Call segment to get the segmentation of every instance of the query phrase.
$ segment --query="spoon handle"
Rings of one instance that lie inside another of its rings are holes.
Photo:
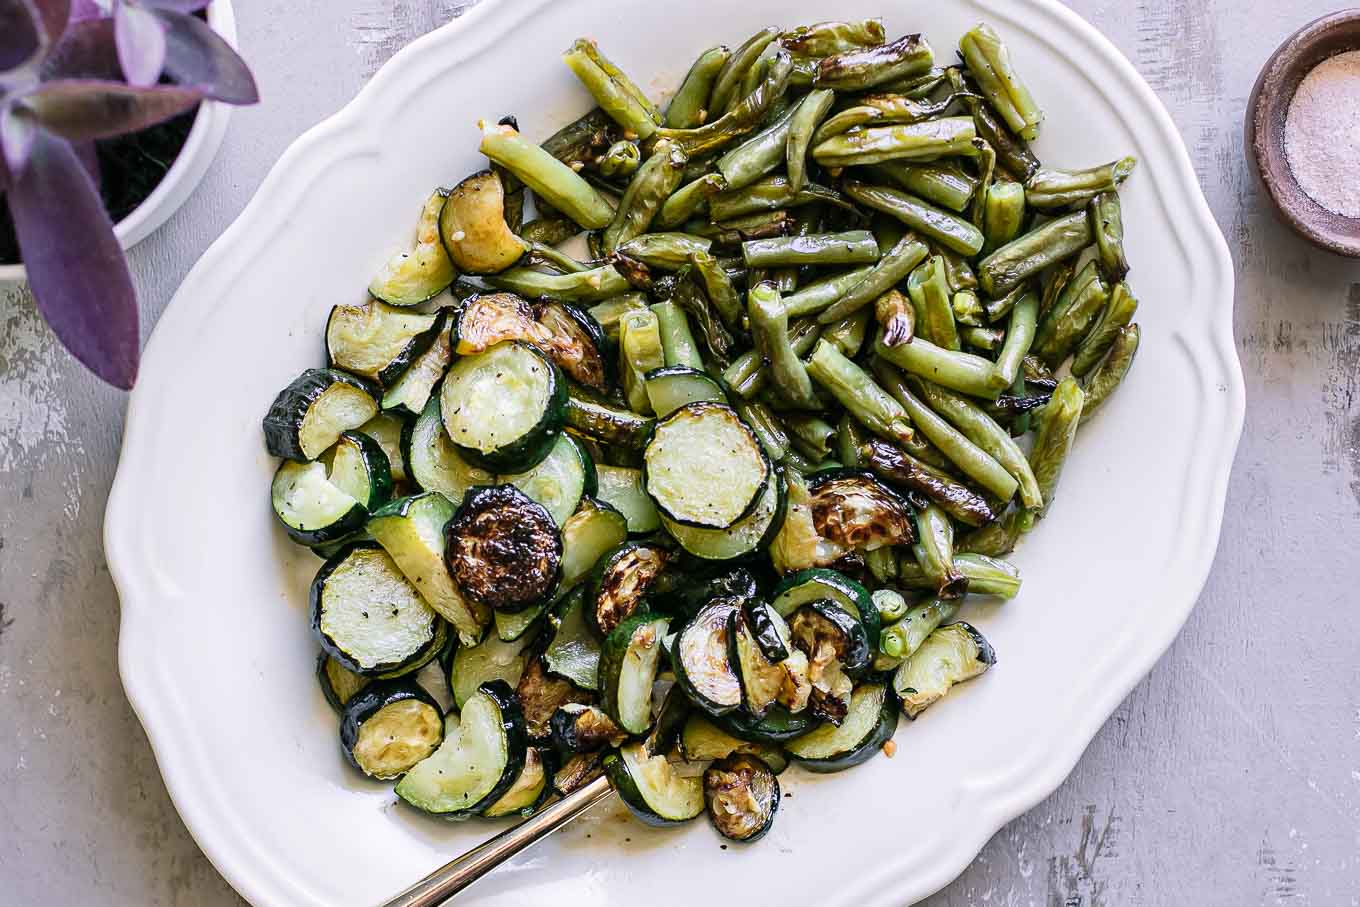
[[[613,791],[606,777],[601,776],[521,823],[480,844],[449,862],[382,905],[382,907],[435,907],[473,883],[508,859],[560,828],[601,801]]]

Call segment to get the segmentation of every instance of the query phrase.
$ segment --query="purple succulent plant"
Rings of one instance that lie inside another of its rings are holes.
[[[197,15],[207,0],[0,0],[0,203],[8,207],[37,307],[66,349],[100,378],[120,388],[130,388],[136,377],[139,353],[137,300],[127,264],[98,191],[94,141],[139,131],[185,112],[206,98],[242,105],[258,100],[254,79],[236,52]]]

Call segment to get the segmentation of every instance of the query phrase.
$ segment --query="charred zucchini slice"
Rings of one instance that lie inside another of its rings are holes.
[[[678,824],[696,818],[704,809],[703,783],[699,777],[682,777],[664,755],[649,755],[641,742],[627,745],[607,755],[604,761],[605,772],[631,812],[644,823],[657,826]]]
[[[511,230],[504,216],[504,189],[499,175],[493,170],[484,170],[467,177],[448,194],[438,215],[438,233],[449,258],[462,271],[477,274],[497,273],[513,265],[528,249],[527,244]]]
[[[371,685],[350,699],[344,707],[340,727],[340,741],[345,758],[357,769],[372,778],[383,780],[397,778],[434,752],[442,741],[444,724],[438,705],[431,696],[414,682],[403,681],[381,681]]]
[[[263,420],[266,447],[271,455],[301,462],[313,460],[336,443],[342,432],[360,427],[379,412],[376,391],[366,382],[336,369],[308,369],[277,395]]]
[[[904,499],[868,473],[849,469],[832,469],[818,473],[808,478],[809,502],[814,526],[818,535],[849,549],[868,551],[890,546],[912,544],[915,540],[914,514]]]
[[[551,675],[547,671],[540,656],[529,659],[515,687],[516,697],[524,714],[527,732],[531,738],[540,739],[549,737],[551,718],[561,707],[568,704],[589,702],[593,700],[592,694],[578,689],[568,681]]]
[[[446,530],[448,564],[453,577],[468,597],[488,607],[511,612],[521,611],[546,599],[556,587],[561,573],[562,542],[555,523],[545,508],[511,485],[501,484],[470,489]]]
[[[705,560],[724,561],[747,556],[768,546],[783,524],[787,503],[787,488],[782,471],[777,471],[767,484],[755,508],[749,515],[730,527],[723,529],[705,529],[679,524],[662,516],[661,521],[666,530],[687,552]]]
[[[741,610],[741,600],[736,598],[718,598],[704,606],[676,636],[671,655],[671,663],[679,684],[692,701],[710,715],[719,715],[737,708],[742,701],[740,680],[729,658],[727,638],[731,614]]]
[[[317,655],[316,674],[320,688],[326,701],[339,713],[343,713],[345,704],[356,694],[373,682],[373,678],[352,672],[323,651]]]
[[[757,755],[777,773],[781,773],[788,765],[789,760],[777,744],[765,741],[746,741],[731,734],[713,720],[692,712],[685,722],[679,738],[679,749],[687,762],[707,762],[737,754]]]
[[[600,498],[620,512],[626,519],[629,534],[635,536],[647,535],[662,527],[657,509],[644,490],[641,470],[624,467],[597,464],[598,494]]]
[[[714,529],[728,528],[752,512],[768,483],[771,467],[756,437],[731,408],[717,403],[694,403],[682,407],[658,423],[644,453],[644,484],[663,516],[678,525]]]
[[[543,506],[558,526],[562,526],[575,511],[583,496],[595,494],[598,488],[596,468],[590,456],[580,444],[567,433],[561,432],[558,436],[547,457],[527,472],[500,476],[497,481],[515,486],[530,498]]]
[[[551,738],[555,747],[563,752],[572,753],[594,752],[609,746],[620,746],[629,736],[598,706],[581,703],[573,703],[560,707],[551,718]]]
[[[559,795],[565,797],[594,780],[604,773],[602,763],[606,753],[602,751],[575,754],[563,762],[554,777],[553,786]]]
[[[807,710],[792,712],[780,705],[775,705],[759,720],[740,711],[733,711],[714,719],[721,728],[739,739],[759,743],[783,743],[802,735],[812,729],[817,721]]]
[[[524,764],[513,784],[496,802],[482,810],[482,816],[489,818],[498,818],[515,815],[526,817],[537,811],[552,793],[553,772],[552,768],[553,756],[551,751],[530,746],[526,751]]]
[[[421,659],[437,641],[438,617],[383,549],[373,543],[357,543],[341,550],[321,567],[310,588],[311,624],[323,650],[345,668],[360,674],[371,676],[400,669]]]
[[[422,413],[430,400],[435,388],[449,367],[452,357],[448,311],[444,310],[438,313],[434,340],[390,386],[384,394],[381,403],[383,409],[416,415]]]
[[[806,602],[828,599],[862,622],[870,649],[877,649],[881,623],[878,611],[868,590],[858,582],[834,570],[826,568],[813,568],[790,575],[775,588],[771,602],[776,611],[787,619]]]
[[[441,416],[449,437],[468,462],[488,470],[525,471],[546,458],[566,417],[566,386],[556,366],[535,348],[524,343],[507,342],[456,360],[443,382],[440,395]]]
[[[388,460],[391,478],[393,483],[405,482],[408,477],[405,454],[403,450],[402,439],[408,425],[415,421],[406,414],[390,411],[380,413],[359,427],[358,431],[374,440],[383,451]]]
[[[791,650],[787,625],[776,611],[766,602],[752,596],[745,599],[743,610],[747,627],[752,638],[764,657],[772,662],[778,662],[788,658]]]
[[[493,293],[472,296],[463,304],[454,321],[452,335],[456,351],[461,357],[484,352],[501,343],[508,341],[523,341],[544,350],[552,333],[536,320],[533,308],[527,301],[512,293]]]
[[[594,690],[599,688],[599,666],[601,647],[598,639],[590,630],[586,616],[586,589],[579,587],[564,600],[559,625],[544,654],[545,663],[550,671],[569,680],[583,689]]]
[[[440,241],[439,228],[439,214],[445,203],[445,191],[436,189],[429,197],[423,206],[417,225],[414,248],[410,251],[397,253],[383,265],[370,284],[369,293],[377,299],[394,306],[410,306],[429,300],[447,288],[456,276],[454,266]]]
[[[837,726],[827,722],[808,733],[785,744],[785,749],[806,770],[821,773],[837,772],[857,765],[874,756],[894,734],[897,726],[896,705],[889,686],[881,683],[864,683],[853,690],[845,719]]]
[[[459,645],[447,665],[447,680],[450,693],[456,706],[461,709],[483,684],[496,680],[502,681],[512,688],[518,685],[528,663],[527,640],[504,642],[490,634],[477,645]]]
[[[852,684],[851,675],[863,671],[870,663],[873,652],[869,646],[863,625],[858,619],[829,599],[804,603],[790,618],[789,625],[794,645],[807,656],[807,679],[811,685],[810,701],[813,712],[838,725],[848,709]]]
[[[434,342],[441,320],[437,315],[415,313],[375,300],[369,300],[359,305],[338,305],[332,308],[326,327],[326,343],[330,365],[348,372],[377,382],[384,387],[389,386]]]
[[[372,515],[366,529],[388,553],[409,581],[413,583],[430,606],[454,626],[463,645],[473,645],[480,639],[490,619],[490,610],[466,596],[456,583],[446,563],[445,526],[454,515],[453,505],[439,493],[428,492],[394,501]]]
[[[728,839],[744,843],[755,842],[771,828],[781,799],[780,786],[774,772],[757,756],[737,754],[714,762],[704,773],[703,784],[708,815],[717,831]]]
[[[510,689],[503,681],[490,681],[467,700],[461,711],[457,728],[448,732],[439,748],[430,756],[415,765],[396,786],[396,793],[403,801],[427,813],[459,817],[476,813],[499,800],[511,787],[519,776],[527,755],[527,742],[522,715]]]
[[[423,491],[437,492],[456,505],[471,487],[494,483],[493,474],[471,465],[453,444],[444,430],[440,412],[439,396],[434,394],[418,417],[408,422],[401,441],[403,455],[412,481]]]
[[[653,614],[636,614],[621,622],[603,641],[599,672],[603,704],[606,713],[627,733],[637,735],[645,734],[651,725],[652,686],[657,674],[663,639],[669,626],[669,618]]]
[[[903,713],[913,720],[924,710],[947,693],[953,685],[979,676],[996,662],[995,651],[979,631],[966,622],[960,621],[937,628],[931,633],[916,651],[899,666],[893,678],[893,686],[901,700]]]
[[[601,559],[595,567],[587,597],[587,619],[595,631],[602,637],[607,636],[628,617],[645,610],[644,603],[670,560],[670,552],[658,546],[644,543],[626,543]]]
[[[702,372],[686,366],[677,365],[654,370],[645,374],[645,390],[653,411],[658,418],[664,418],[682,407],[692,403],[707,402],[725,404],[728,400],[715,380]]]
[[[730,615],[727,638],[729,663],[733,666],[741,685],[743,707],[748,714],[758,719],[777,703],[799,712],[805,707],[812,692],[807,655],[792,645],[790,632],[776,612],[769,610],[768,617],[772,622],[770,631],[785,654],[783,659],[773,660],[766,656],[757,642],[745,609],[736,609]]]
[[[549,333],[548,352],[561,369],[574,381],[600,392],[607,391],[611,383],[607,343],[603,329],[591,315],[577,307],[563,302],[553,301],[539,304],[535,307],[536,319]]]

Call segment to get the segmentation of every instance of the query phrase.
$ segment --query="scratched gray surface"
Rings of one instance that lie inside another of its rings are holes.
[[[1247,428],[1234,470],[1218,558],[1203,597],[1179,640],[1102,729],[1069,779],[1046,801],[999,832],[960,878],[927,903],[931,905],[1156,905],[1360,904],[1360,584],[1360,266],[1313,251],[1274,222],[1243,162],[1241,117],[1254,76],[1268,53],[1295,27],[1333,8],[1327,0],[1079,0],[1070,4],[1122,47],[1165,102],[1191,151],[1211,207],[1232,249],[1237,271],[1236,335],[1248,386]],[[80,372],[51,340],[26,295],[0,293],[0,904],[232,905],[241,903],[199,853],[174,811],[116,673],[117,601],[103,557],[99,529],[121,435],[123,398]],[[222,152],[197,193],[167,226],[133,253],[146,333],[191,265],[243,206],[277,156],[297,134],[343,104],[393,51],[456,13],[465,0],[334,0],[326,4],[273,0],[238,0],[241,44],[258,77],[265,104],[235,114]]]

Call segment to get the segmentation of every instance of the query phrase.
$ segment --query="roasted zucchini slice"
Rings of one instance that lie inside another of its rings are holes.
[[[772,662],[779,662],[789,657],[791,651],[787,626],[780,615],[766,602],[752,595],[745,598],[743,610],[748,631],[764,657]]]
[[[513,472],[528,470],[543,460],[550,451],[566,416],[566,384],[556,366],[534,347],[524,343],[506,342],[474,355],[465,356],[454,363],[443,382],[440,394],[441,415],[447,434],[468,462],[486,469]]]
[[[737,753],[713,763],[704,773],[703,784],[708,815],[717,831],[728,839],[745,843],[754,842],[765,834],[772,826],[781,798],[780,786],[774,772],[759,757]]]
[[[448,310],[441,310],[437,315],[435,337],[429,348],[414,359],[411,364],[390,386],[384,394],[381,403],[383,410],[415,415],[422,413],[430,400],[435,388],[449,367],[452,357]]]
[[[960,621],[939,627],[931,633],[916,651],[899,666],[893,678],[893,686],[901,700],[903,713],[913,720],[924,710],[947,693],[953,685],[979,676],[996,662],[996,653],[981,633],[968,623]]]
[[[450,440],[443,427],[440,411],[439,394],[433,394],[420,415],[407,423],[401,439],[402,452],[411,481],[422,491],[438,492],[456,506],[471,487],[494,483],[494,474],[470,464]]]
[[[359,427],[374,417],[379,411],[376,391],[369,383],[337,369],[308,369],[277,395],[263,420],[263,430],[268,451],[271,455],[301,462],[313,460],[336,443],[342,432]]]
[[[445,526],[454,515],[453,505],[439,493],[427,492],[394,501],[377,511],[368,521],[367,530],[387,552],[432,608],[453,625],[464,645],[475,645],[490,621],[490,610],[463,593],[447,566]]]
[[[387,457],[376,442],[362,433],[351,431],[343,434],[333,447],[311,463],[283,461],[271,484],[271,502],[276,516],[294,541],[307,545],[320,545],[341,540],[362,530],[371,510],[384,504],[390,495],[392,480]]]
[[[446,677],[450,694],[456,707],[461,709],[483,684],[495,680],[503,681],[512,689],[519,684],[528,662],[528,639],[505,642],[490,633],[477,645],[460,645],[446,664]]]
[[[562,541],[554,521],[545,508],[511,485],[501,484],[470,489],[446,529],[448,565],[453,578],[468,597],[488,607],[511,612],[521,611],[543,601],[555,590],[561,574]]]
[[[560,796],[565,797],[599,777],[603,772],[602,762],[606,755],[604,751],[596,751],[574,754],[563,762],[553,778],[553,787]]]
[[[599,671],[603,707],[608,715],[626,732],[633,735],[643,735],[651,726],[652,687],[657,674],[663,639],[668,629],[670,618],[645,613],[635,614],[621,622],[608,634],[603,643]]]
[[[780,705],[775,705],[759,720],[740,711],[734,711],[718,717],[714,720],[721,728],[739,739],[759,743],[783,743],[806,733],[816,725],[817,719],[807,710],[792,712]]]
[[[811,685],[810,702],[813,712],[837,725],[844,718],[852,689],[851,676],[868,668],[873,653],[860,620],[832,601],[826,599],[805,603],[788,620],[793,644],[807,656],[807,679]]]
[[[576,512],[562,525],[563,550],[561,588],[567,591],[587,579],[600,559],[624,543],[627,536],[626,520],[620,512],[605,502],[586,495],[582,500]]]
[[[912,544],[915,540],[914,516],[910,507],[902,497],[868,473],[849,469],[834,469],[820,472],[809,477],[807,481],[810,497],[809,505],[817,534],[848,549],[872,551],[883,547]]]
[[[372,676],[404,668],[423,658],[438,641],[437,629],[440,619],[381,547],[371,543],[357,543],[341,550],[322,566],[310,587],[311,625],[323,650],[342,666],[357,673]]]
[[[785,519],[787,499],[787,488],[782,470],[777,470],[765,487],[753,511],[733,525],[724,529],[708,529],[678,524],[662,515],[661,520],[665,529],[687,552],[705,560],[724,561],[744,557],[767,547],[778,533]]]
[[[484,352],[501,343],[509,341],[519,341],[532,344],[542,350],[546,348],[551,337],[549,329],[537,321],[532,304],[512,293],[477,294],[466,300],[458,312],[453,324],[452,335],[456,351],[461,357]]]
[[[446,192],[437,189],[429,196],[422,209],[417,225],[414,248],[410,251],[397,253],[383,265],[370,283],[369,293],[377,299],[394,306],[409,306],[424,302],[439,294],[451,284],[456,275],[454,267],[440,240],[439,229],[440,210],[444,207]]]
[[[731,613],[741,611],[741,600],[737,598],[718,598],[705,605],[676,636],[671,655],[671,664],[679,684],[692,701],[710,715],[721,715],[738,707],[742,700],[740,680],[729,658],[727,638]]]
[[[527,738],[520,710],[508,685],[498,680],[486,683],[472,695],[461,709],[458,726],[446,733],[444,741],[434,753],[411,768],[396,786],[396,793],[403,801],[427,813],[457,817],[474,814],[495,803],[509,790],[519,776],[527,755]]]
[[[484,170],[469,176],[448,193],[438,217],[438,233],[449,258],[462,271],[475,274],[490,274],[499,272],[511,266],[528,250],[528,246],[506,223],[504,211],[504,189],[499,175],[493,170]]]
[[[483,809],[481,815],[487,818],[498,818],[515,815],[528,817],[538,810],[551,795],[553,788],[553,770],[554,754],[549,750],[532,746],[527,748],[523,767],[513,784],[496,802]]]
[[[392,411],[381,412],[358,428],[359,432],[373,439],[383,451],[388,460],[391,479],[394,484],[405,482],[409,477],[402,442],[402,438],[407,426],[415,420],[405,414]]]
[[[544,653],[544,661],[550,671],[569,680],[581,689],[594,690],[599,689],[599,664],[601,656],[600,640],[590,630],[586,616],[586,589],[580,586],[564,599],[558,628]]]
[[[661,527],[659,514],[654,504],[644,490],[641,470],[624,467],[597,464],[598,496],[617,510],[626,518],[629,535],[637,536],[651,534]]]
[[[727,637],[729,663],[733,666],[741,684],[743,707],[748,714],[758,719],[777,703],[793,711],[800,711],[805,708],[812,693],[808,659],[805,653],[792,645],[790,632],[773,608],[764,613],[772,622],[769,631],[784,654],[783,658],[775,660],[766,657],[756,639],[748,616],[749,608],[734,610],[730,616]]]
[[[777,743],[765,741],[754,742],[741,739],[729,733],[713,720],[696,713],[691,713],[685,722],[679,738],[679,749],[685,760],[691,762],[707,762],[737,754],[757,755],[778,774],[787,767],[789,760]]]
[[[573,514],[584,495],[594,495],[598,489],[597,473],[593,461],[582,445],[566,432],[561,432],[558,436],[547,457],[527,472],[498,476],[497,482],[512,485],[543,506],[558,526],[562,526]]]
[[[641,742],[627,745],[607,755],[604,761],[604,769],[613,786],[633,814],[646,824],[658,826],[678,824],[696,818],[704,809],[703,783],[699,777],[682,777],[664,755],[649,755]]]
[[[384,387],[390,386],[434,341],[442,321],[437,315],[412,312],[375,300],[370,300],[358,305],[338,305],[332,308],[326,327],[326,345],[330,366],[377,382]]]
[[[589,692],[580,690],[567,680],[548,674],[540,655],[529,659],[515,687],[515,692],[525,718],[526,729],[531,738],[540,740],[549,736],[552,717],[562,707],[569,704],[592,702],[594,698]]]
[[[758,502],[770,479],[771,467],[756,437],[731,407],[714,403],[695,403],[682,407],[658,423],[644,453],[644,484],[663,516],[678,525],[715,529],[728,528],[749,514]]]
[[[863,625],[870,650],[877,650],[881,622],[877,608],[869,592],[863,585],[839,572],[828,568],[811,568],[788,576],[776,587],[770,603],[778,613],[787,619],[806,602],[828,599],[858,619]]]
[[[548,332],[547,351],[563,371],[575,382],[601,392],[606,392],[612,383],[607,340],[602,327],[590,314],[568,303],[552,301],[537,304],[534,309],[537,321]]]
[[[374,678],[355,673],[346,668],[323,651],[318,654],[316,668],[318,683],[325,699],[337,713],[343,713],[345,704],[356,694],[373,682]]]
[[[652,409],[657,418],[664,418],[682,407],[692,403],[707,402],[726,404],[728,399],[715,380],[701,371],[682,365],[654,369],[645,375],[645,390]]]
[[[607,636],[628,617],[645,610],[645,602],[671,558],[670,552],[658,546],[645,543],[626,543],[600,559],[593,573],[587,597],[587,620],[601,637]]]
[[[551,718],[551,738],[556,748],[567,753],[594,752],[610,746],[618,746],[627,740],[628,735],[598,706],[581,703],[572,703],[560,707]]]
[[[786,751],[806,770],[821,773],[837,772],[857,765],[874,756],[894,734],[897,726],[895,698],[887,685],[880,683],[863,683],[852,691],[846,716],[839,726],[826,722],[808,733],[785,744]]]
[[[357,769],[372,778],[383,780],[397,778],[434,752],[442,741],[444,724],[438,705],[432,697],[417,684],[408,680],[375,682],[351,698],[344,706],[340,728],[340,741],[345,758]]]

